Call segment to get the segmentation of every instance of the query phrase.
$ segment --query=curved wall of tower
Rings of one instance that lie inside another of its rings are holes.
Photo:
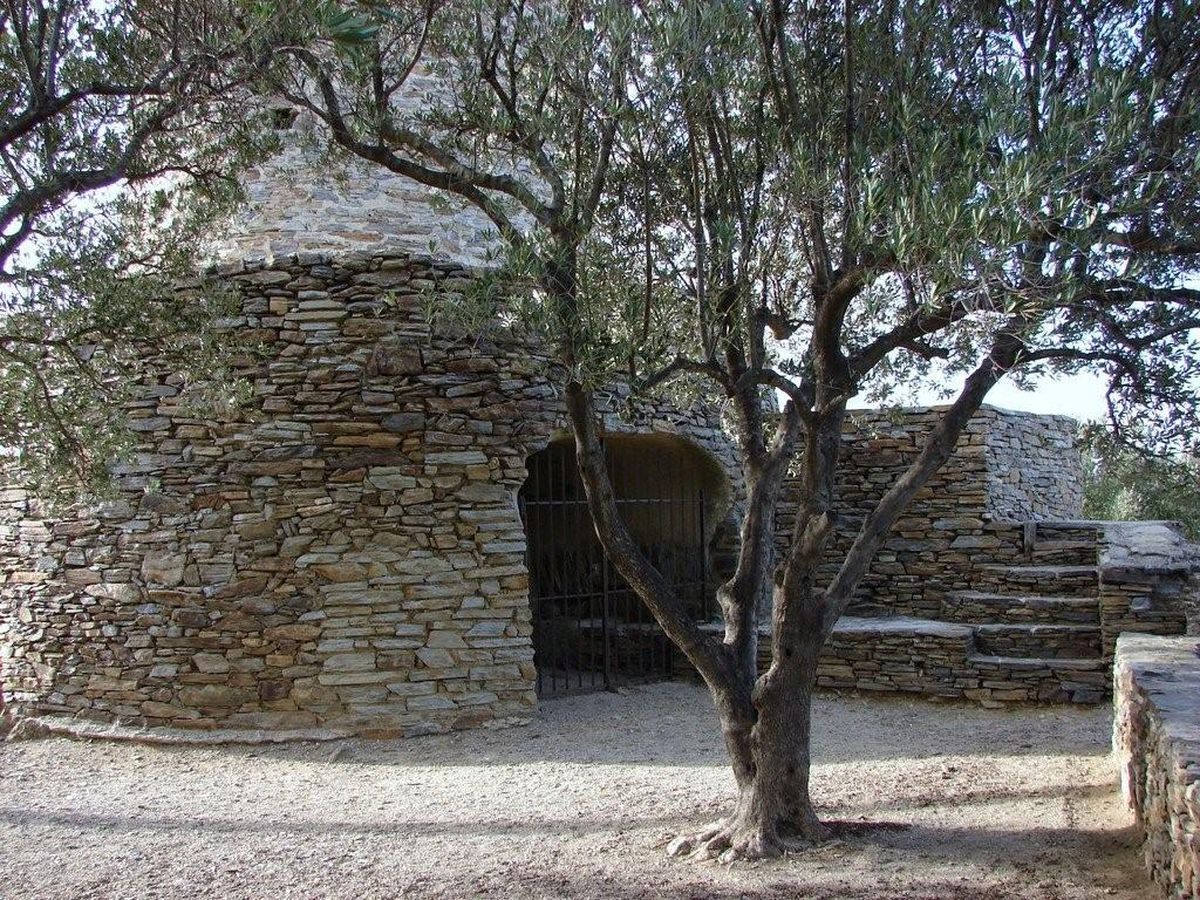
[[[415,734],[527,717],[536,705],[526,544],[517,502],[527,459],[565,428],[560,382],[544,350],[512,331],[465,334],[431,328],[420,312],[428,302],[460,293],[474,275],[460,265],[398,252],[304,253],[224,266],[211,276],[238,290],[241,315],[222,323],[231,340],[243,344],[235,365],[253,398],[227,419],[198,418],[183,401],[179,377],[152,366],[129,413],[138,441],[135,454],[117,469],[118,496],[102,505],[53,513],[22,490],[0,490],[0,678],[4,703],[13,715],[196,729],[258,729],[296,733]],[[629,406],[625,390],[602,394],[608,431],[670,434],[715,459],[735,486],[740,479],[734,455],[711,407]]]

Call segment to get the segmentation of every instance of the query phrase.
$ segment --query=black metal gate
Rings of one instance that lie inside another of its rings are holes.
[[[526,533],[538,695],[545,697],[606,689],[672,675],[675,649],[645,606],[607,560],[595,534],[575,462],[572,442],[553,442],[528,460],[529,477],[519,496]],[[607,463],[623,518],[640,547],[700,618],[709,617],[704,491],[679,454],[660,441],[632,436],[606,442]]]

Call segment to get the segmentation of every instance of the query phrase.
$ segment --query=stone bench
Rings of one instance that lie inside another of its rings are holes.
[[[1107,667],[1101,659],[1025,658],[982,654],[976,644],[976,626],[910,617],[870,617],[844,616],[839,620],[821,654],[817,672],[818,689],[914,694],[946,700],[970,700],[992,708],[1009,703],[1065,702],[1098,703],[1104,698],[1108,680]],[[764,625],[759,638],[759,668],[770,666],[770,630]],[[681,654],[677,656],[680,674],[691,671]],[[717,634],[721,627],[711,623],[703,628]]]

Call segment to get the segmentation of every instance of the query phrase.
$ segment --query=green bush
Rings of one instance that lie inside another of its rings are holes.
[[[1200,539],[1200,462],[1195,457],[1183,458],[1147,456],[1115,441],[1109,433],[1098,429],[1084,429],[1079,442],[1084,455],[1085,492],[1084,497],[1084,513],[1088,518],[1104,520],[1169,520],[1181,523],[1192,540]]]

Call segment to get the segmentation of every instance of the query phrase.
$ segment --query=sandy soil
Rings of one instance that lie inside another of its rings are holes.
[[[1063,708],[998,712],[912,701],[828,697],[817,702],[816,796],[823,817],[857,825],[824,847],[777,861],[732,867],[667,859],[662,848],[676,830],[701,824],[721,813],[732,787],[705,692],[693,685],[661,684],[614,695],[600,694],[549,702],[533,726],[394,742],[361,741],[268,747],[160,747],[53,739],[0,743],[0,895],[6,898],[614,897],[891,898],[1148,898],[1157,896],[1143,875],[1128,816],[1115,791],[1107,711]]]

